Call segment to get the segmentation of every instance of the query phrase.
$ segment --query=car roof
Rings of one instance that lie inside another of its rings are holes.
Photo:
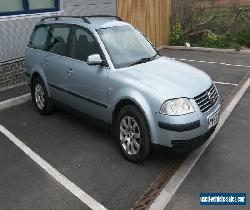
[[[39,24],[44,24],[42,23],[50,24],[54,24],[58,23],[65,24],[72,24],[87,27],[87,28],[97,30],[102,28],[106,28],[118,26],[122,26],[129,25],[129,24],[125,22],[121,19],[119,17],[113,16],[52,16],[50,17],[42,18]]]

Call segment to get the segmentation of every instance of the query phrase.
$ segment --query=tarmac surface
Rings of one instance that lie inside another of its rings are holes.
[[[249,194],[247,198],[249,202],[250,184],[250,167],[249,169],[250,161],[249,149],[250,147],[250,113],[249,109],[250,99],[250,88],[248,90],[234,111],[229,118],[225,125],[221,130],[212,143],[207,149],[201,158],[176,193],[166,208],[167,210],[194,209],[198,210],[201,209],[214,209],[218,210],[229,209],[249,209],[249,205],[244,207],[244,206],[212,206],[201,207],[199,204],[199,194],[205,192],[224,192],[245,193]]]

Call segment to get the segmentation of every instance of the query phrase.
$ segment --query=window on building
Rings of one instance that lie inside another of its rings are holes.
[[[56,7],[55,2],[54,0],[29,0],[29,7],[31,10],[44,9],[49,9],[54,8]]]
[[[21,0],[1,0],[0,3],[0,13],[5,12],[11,12],[22,11],[24,10],[23,1]]]
[[[60,9],[59,5],[60,1],[61,0],[0,0],[0,16],[18,15],[21,14],[30,14],[37,13],[50,12],[59,11]]]

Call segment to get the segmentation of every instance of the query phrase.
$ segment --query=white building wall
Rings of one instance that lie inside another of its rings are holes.
[[[18,16],[0,17],[0,64],[4,62],[24,57],[25,53],[25,49],[28,43],[29,38],[36,22],[38,22],[40,18],[49,14],[36,15],[26,15]],[[116,0],[62,0],[61,4],[61,8],[62,12],[66,15],[116,15]]]

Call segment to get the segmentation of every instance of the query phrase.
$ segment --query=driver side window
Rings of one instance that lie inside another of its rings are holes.
[[[96,41],[96,40],[91,32],[82,28],[75,28],[71,41],[70,57],[81,61],[87,62],[88,56],[95,54],[100,54],[100,52],[98,44]]]

